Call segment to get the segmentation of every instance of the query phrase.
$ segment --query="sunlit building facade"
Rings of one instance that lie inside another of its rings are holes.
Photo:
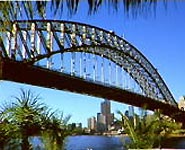
[[[110,130],[111,128],[111,126],[114,120],[114,115],[115,114],[111,113],[111,104],[109,100],[106,100],[101,103],[100,111],[102,112],[98,113],[97,114],[97,119],[94,117],[88,118],[88,128],[91,132],[93,130],[99,132],[101,132],[102,133]]]
[[[111,104],[109,100],[105,99],[105,101],[101,103],[101,113],[104,117],[105,115],[105,129],[106,131],[110,129],[111,127],[112,122],[113,124],[114,119],[114,115],[115,114],[111,113]]]
[[[179,109],[183,110],[184,112],[185,110],[185,96],[184,96],[180,97],[180,99],[178,105]]]
[[[97,128],[96,123],[96,117],[92,116],[94,117],[89,118],[88,121],[88,129],[90,130],[94,130],[95,132]]]
[[[97,130],[97,126],[96,117],[92,116],[94,117],[88,118],[88,129],[92,131],[92,130],[96,131]]]

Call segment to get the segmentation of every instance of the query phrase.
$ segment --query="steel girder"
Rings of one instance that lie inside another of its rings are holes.
[[[12,28],[7,30],[7,32],[3,32],[1,37],[5,37],[0,40],[2,54],[5,57],[26,63],[33,64],[38,61],[45,58],[49,58],[57,54],[68,52],[83,52],[90,53],[104,57],[112,61],[124,69],[140,86],[144,92],[146,96],[148,96],[172,105],[177,106],[177,105],[172,95],[167,86],[157,71],[154,67],[140,51],[124,39],[118,36],[113,32],[104,30],[104,29],[89,25],[80,23],[67,21],[45,20],[32,20],[28,21],[22,20],[24,21],[16,21],[12,23]]]

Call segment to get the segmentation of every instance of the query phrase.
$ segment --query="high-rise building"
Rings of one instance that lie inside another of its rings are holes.
[[[110,101],[106,99],[105,100],[105,101],[101,103],[101,113],[104,115],[112,113],[111,112],[110,108],[111,106]]]
[[[94,117],[88,118],[88,129],[96,131],[97,128],[96,117],[92,116]]]
[[[114,115],[115,114],[111,113],[111,104],[109,100],[105,99],[105,101],[101,103],[101,114],[105,116],[105,124],[106,130],[109,130],[114,119]]]
[[[101,112],[99,113],[97,113],[97,122],[95,117],[92,117],[87,120],[88,122],[88,129],[91,130],[97,131],[100,132],[105,132],[109,130],[110,130],[112,124],[114,120],[114,115],[115,114],[111,113],[111,106],[110,101],[105,99],[105,101],[101,103]]]
[[[97,130],[98,132],[102,132],[106,131],[106,117],[101,113],[97,113]]]

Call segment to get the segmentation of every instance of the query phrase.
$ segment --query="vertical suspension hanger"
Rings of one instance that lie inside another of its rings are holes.
[[[51,24],[49,21],[47,24],[47,35],[46,39],[47,37],[46,42],[46,48],[47,48],[49,53],[53,52],[53,34],[51,28]],[[47,58],[47,67],[48,69],[52,69],[53,65],[52,56],[49,56],[49,58]]]
[[[6,46],[5,45],[6,52],[8,57],[11,57],[11,34],[8,30],[6,33],[6,38],[5,42]]]
[[[101,58],[101,82],[104,83],[104,58],[102,53]]]
[[[86,52],[83,52],[83,78],[86,79],[86,68],[87,70],[86,65]]]
[[[76,25],[74,24],[72,24],[72,28],[71,39],[71,46],[74,47],[77,45],[76,36]],[[75,52],[71,52],[71,75],[75,75],[75,61],[76,55],[75,57]]]
[[[11,40],[11,55],[10,53],[11,56],[10,57],[14,60],[16,60],[16,53],[17,39],[17,27],[16,23],[13,23],[12,33]]]
[[[60,31],[61,29],[60,36],[60,43],[62,49],[63,47],[62,51],[64,48],[64,39],[65,35],[64,37],[65,32],[65,28],[64,23],[61,23],[60,26]],[[65,53],[61,52],[61,72],[62,72],[66,71],[63,69],[65,69],[64,64],[64,54]]]
[[[27,55],[26,54],[26,49],[23,43],[22,46],[22,53],[23,59],[26,59]],[[19,31],[22,32],[23,37],[24,41],[27,41],[27,32],[23,30],[24,31]]]

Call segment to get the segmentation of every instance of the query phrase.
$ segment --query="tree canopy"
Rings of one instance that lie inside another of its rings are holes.
[[[129,15],[130,11],[137,13],[138,15],[143,13],[143,11],[147,8],[148,11],[153,8],[155,8],[156,5],[159,0],[122,0],[124,1],[116,0],[90,0],[86,1],[74,0],[52,0],[50,1],[6,1],[0,2],[0,5],[2,9],[0,11],[0,20],[4,20],[8,19],[10,20],[14,20],[18,19],[18,16],[30,19],[32,19],[35,17],[41,17],[43,18],[47,16],[45,16],[45,12],[49,9],[56,15],[58,13],[62,13],[64,7],[67,7],[69,14],[74,15],[78,11],[80,3],[87,3],[88,7],[88,14],[92,14],[96,13],[100,8],[101,10],[101,6],[105,5],[108,9],[113,9],[115,10],[124,9],[125,13]],[[167,0],[163,0],[165,6],[167,4]]]
[[[8,146],[9,149],[13,149],[13,147],[16,149],[20,148],[23,150],[31,150],[32,146],[29,141],[29,138],[34,136],[41,137],[45,148],[50,149],[57,150],[62,149],[64,140],[65,137],[69,134],[67,128],[67,123],[71,116],[64,117],[62,113],[58,113],[58,111],[54,111],[46,106],[45,104],[40,102],[40,98],[38,95],[34,95],[30,90],[21,90],[21,95],[15,97],[16,101],[15,101],[1,105],[0,114],[0,135],[1,133],[0,142],[0,149]]]

